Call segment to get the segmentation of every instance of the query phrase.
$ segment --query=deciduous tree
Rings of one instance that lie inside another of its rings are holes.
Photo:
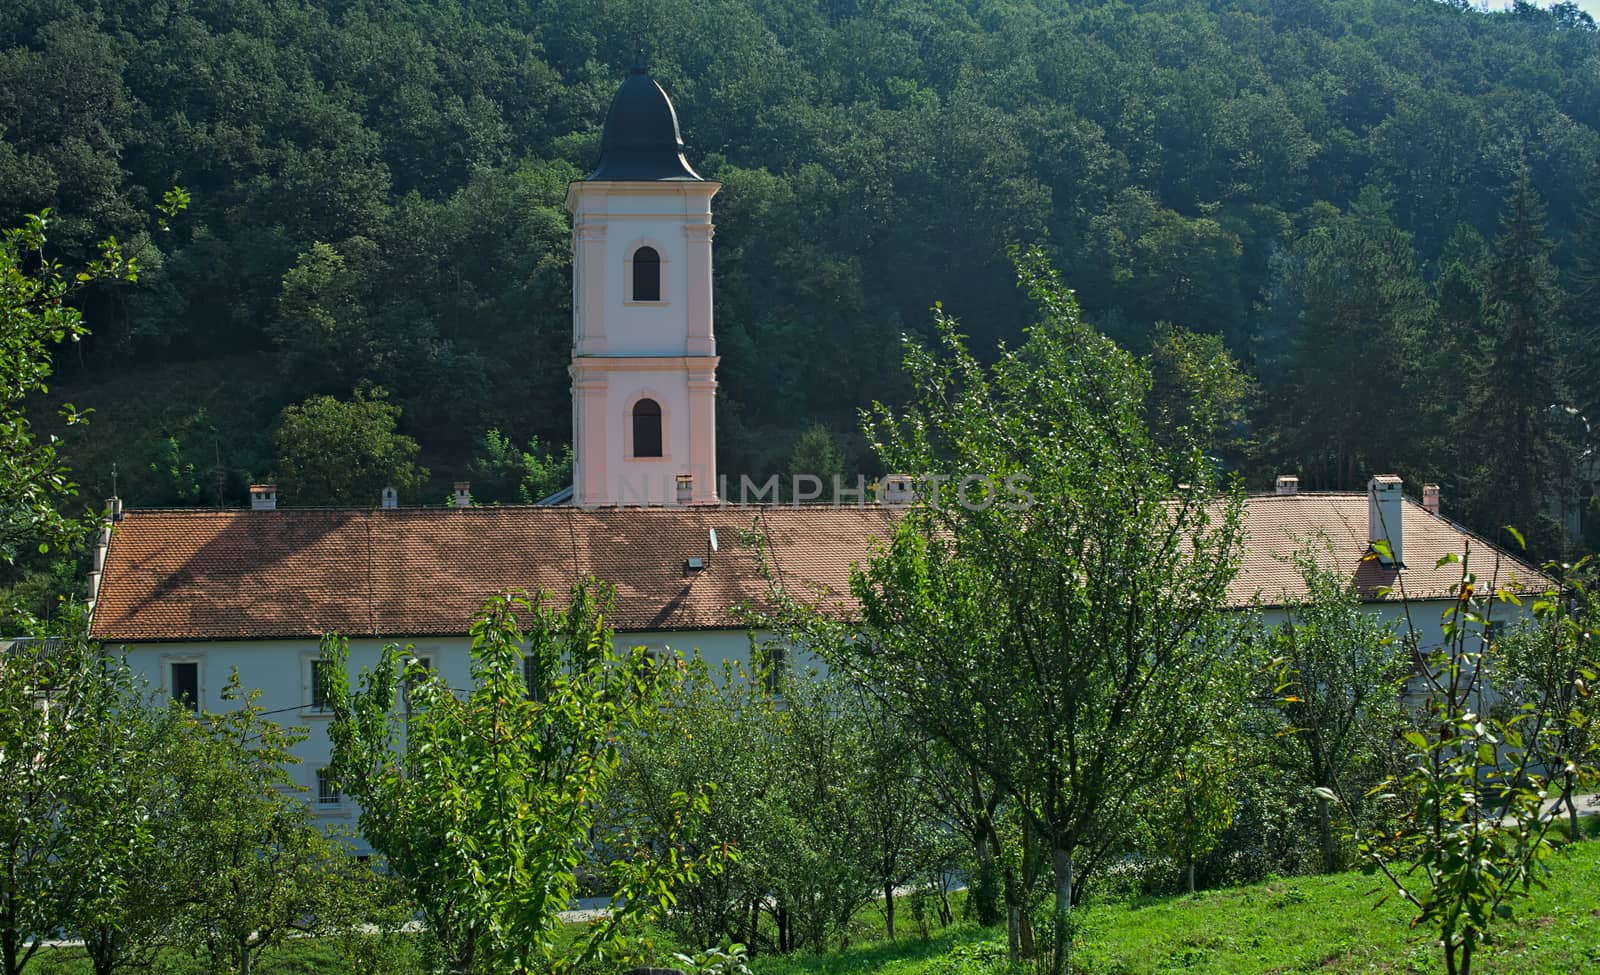
[[[1340,869],[1329,791],[1351,797],[1350,810],[1360,811],[1359,798],[1388,771],[1386,760],[1391,740],[1405,723],[1400,708],[1400,692],[1412,659],[1410,650],[1396,635],[1397,626],[1364,609],[1346,582],[1317,562],[1329,549],[1325,543],[1310,542],[1295,559],[1308,591],[1305,601],[1285,607],[1283,621],[1267,629],[1264,648],[1277,684],[1272,695],[1287,734],[1284,744],[1292,772],[1302,789],[1318,792],[1317,829],[1324,873]]]
[[[599,824],[596,805],[617,769],[621,737],[658,707],[672,674],[654,664],[641,647],[619,656],[603,619],[609,596],[591,583],[576,587],[570,606],[559,612],[521,596],[491,598],[471,627],[473,686],[460,695],[413,660],[399,676],[405,656],[398,646],[387,647],[377,669],[363,674],[359,692],[348,689],[346,643],[333,635],[323,641],[336,779],[361,805],[361,832],[407,886],[454,972],[573,972],[593,963],[616,961],[631,924],[664,912],[677,886],[693,878],[712,858],[685,857],[680,838],[683,820],[705,810],[703,796],[679,793],[670,800],[678,822],[658,835],[656,845],[618,843],[591,832]],[[579,869],[596,869],[615,897],[608,914],[568,948],[557,917],[575,897]],[[616,850],[610,862],[592,863],[591,850]]]
[[[401,408],[389,401],[384,388],[357,389],[349,402],[327,396],[317,396],[283,410],[274,439],[276,443],[279,487],[285,497],[301,504],[368,505],[377,504],[382,488],[391,484],[402,492],[412,490],[425,480],[428,473],[413,464],[419,448],[415,440],[396,431]]]
[[[947,744],[1004,788],[1049,854],[1055,893],[1052,972],[1070,971],[1071,911],[1080,865],[1094,862],[1111,840],[1110,824],[1127,811],[1141,784],[1165,774],[1201,734],[1205,701],[1231,654],[1218,615],[1237,564],[1242,498],[1220,490],[1211,466],[1197,449],[1160,450],[1143,422],[1148,376],[1135,359],[1080,322],[1076,302],[1036,252],[1019,260],[1022,282],[1040,309],[1025,343],[985,369],[966,348],[952,319],[938,315],[938,349],[910,345],[905,362],[919,393],[902,412],[877,407],[866,426],[888,469],[949,477],[961,491],[923,481],[924,502],[909,511],[886,546],[854,579],[865,622],[859,638],[841,647],[830,663],[866,682],[922,732]]]

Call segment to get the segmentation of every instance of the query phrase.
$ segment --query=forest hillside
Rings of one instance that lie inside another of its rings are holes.
[[[570,259],[564,188],[594,165],[605,108],[639,49],[676,103],[691,161],[724,186],[716,202],[721,468],[736,477],[820,462],[874,474],[854,422],[859,406],[902,398],[900,337],[926,333],[935,300],[960,318],[978,349],[1017,339],[1028,315],[1007,247],[1042,244],[1100,328],[1152,359],[1158,407],[1168,387],[1205,387],[1219,409],[1217,456],[1261,489],[1276,471],[1299,472],[1304,488],[1357,489],[1377,470],[1444,484],[1447,513],[1481,528],[1540,520],[1552,492],[1579,494],[1589,418],[1600,416],[1600,35],[1574,3],[1488,13],[1434,0],[71,0],[11,0],[0,6],[0,213],[55,212],[51,243],[63,260],[82,259],[109,233],[142,254],[140,282],[83,295],[91,338],[59,356],[50,402],[35,404],[41,427],[59,400],[94,409],[91,425],[67,432],[66,453],[89,500],[117,490],[133,505],[242,503],[249,481],[281,475],[279,427],[329,396],[393,421],[431,473],[405,501],[436,501],[471,471],[479,500],[516,500],[537,486],[569,438]],[[168,233],[154,231],[154,204],[175,184],[193,200]]]

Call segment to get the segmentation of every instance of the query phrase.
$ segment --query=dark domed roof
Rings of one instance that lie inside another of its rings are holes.
[[[674,108],[665,91],[649,76],[641,58],[614,98],[605,122],[601,143],[601,156],[596,170],[587,178],[591,181],[620,181],[703,180],[683,157],[683,145]]]

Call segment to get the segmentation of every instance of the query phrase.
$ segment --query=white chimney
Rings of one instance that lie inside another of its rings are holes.
[[[913,478],[908,475],[898,474],[888,474],[881,480],[879,498],[881,503],[890,506],[905,506],[911,504],[915,498]]]
[[[1423,486],[1423,505],[1425,509],[1435,516],[1441,516],[1441,494],[1440,485],[1433,483],[1428,483]]]
[[[678,504],[687,504],[693,499],[694,483],[694,478],[692,474],[676,474],[676,496]]]
[[[1389,559],[1379,555],[1379,562],[1387,567],[1403,567],[1403,479],[1390,473],[1372,476],[1368,486],[1369,504],[1369,542],[1386,541],[1390,555]]]
[[[276,509],[276,484],[268,484],[256,484],[250,485],[249,489],[251,500],[251,509],[259,511]]]
[[[383,488],[381,492],[381,506],[386,509],[398,508],[398,495],[397,490],[393,485],[388,485]]]
[[[456,508],[467,508],[470,504],[470,482],[464,481],[454,483],[453,487],[454,497],[453,503]]]
[[[1277,495],[1297,495],[1299,483],[1297,475],[1287,474],[1281,474],[1277,476],[1275,488]]]

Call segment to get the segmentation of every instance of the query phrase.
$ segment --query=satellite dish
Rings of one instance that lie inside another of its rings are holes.
[[[714,528],[708,529],[708,543],[710,552],[715,553],[719,551],[719,546],[717,534]]]

